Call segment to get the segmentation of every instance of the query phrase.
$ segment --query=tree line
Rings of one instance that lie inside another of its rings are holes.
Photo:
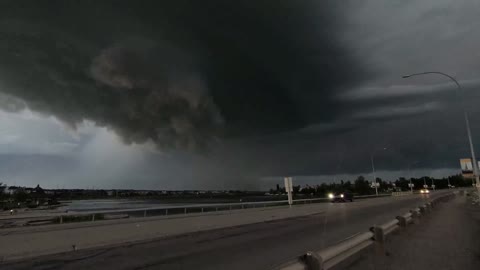
[[[425,182],[431,189],[432,179],[436,189],[443,189],[448,188],[448,184],[457,187],[467,187],[472,185],[472,180],[464,178],[460,174],[442,178],[433,178],[428,176],[417,178],[409,178],[401,177],[393,181],[387,181],[377,178],[378,188],[379,192],[404,191],[410,191],[409,183],[414,184],[414,190],[422,189]],[[362,176],[358,176],[354,182],[341,180],[340,182],[324,183],[317,185],[307,185],[303,186],[297,185],[293,185],[293,193],[298,194],[322,196],[331,192],[349,192],[360,195],[369,195],[375,193],[375,189],[371,187],[371,181]],[[276,189],[270,189],[271,194],[285,194],[285,188],[277,185]]]

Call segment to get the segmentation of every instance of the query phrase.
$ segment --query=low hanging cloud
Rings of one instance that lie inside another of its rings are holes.
[[[414,84],[396,85],[391,85],[383,87],[362,87],[343,92],[336,97],[339,99],[345,101],[359,101],[371,99],[400,98],[398,97],[414,97],[424,95],[437,95],[441,93],[449,91],[453,92],[457,90],[456,85],[450,81],[442,83],[427,84],[419,85]],[[458,83],[462,84],[462,89],[468,91],[477,89],[480,85],[480,80],[476,79],[474,80],[462,80]]]
[[[23,11],[23,5],[11,0],[0,13],[0,59],[0,79],[2,92],[23,101],[29,109],[49,115],[53,115],[72,126],[87,120],[115,131],[128,143],[141,143],[152,141],[162,149],[202,150],[219,138],[226,138],[268,134],[300,128],[334,118],[337,107],[332,93],[362,80],[363,71],[337,36],[342,28],[337,6],[333,2],[303,1],[239,1],[228,3],[219,0],[207,1],[180,0],[173,2],[145,1],[141,4],[112,1],[112,5],[81,2],[76,3],[52,2],[45,8],[32,0],[29,10],[34,16],[30,16]]]
[[[398,105],[394,107],[379,107],[372,110],[359,111],[352,116],[353,119],[365,120],[366,119],[382,119],[403,118],[411,116],[421,115],[430,112],[439,110],[442,108],[442,104],[438,102],[429,102],[420,105],[416,105],[404,106]]]
[[[118,180],[134,187],[137,183],[184,188],[201,187],[207,182],[218,187],[255,185],[259,176],[347,174],[352,175],[363,174],[371,169],[370,155],[374,149],[387,146],[389,150],[376,153],[375,163],[380,171],[405,171],[413,161],[415,170],[428,169],[458,168],[458,158],[469,156],[469,150],[462,109],[468,109],[475,143],[480,132],[478,99],[480,60],[476,47],[479,42],[476,0],[408,2],[362,1],[223,0],[129,1],[63,1],[5,0],[0,5],[0,108],[10,112],[33,111],[81,130],[81,123],[88,122],[104,128],[92,127],[93,132],[80,136],[81,140],[57,137],[45,131],[44,141],[76,143],[77,147],[71,149],[69,144],[55,145],[65,154],[52,156],[51,163],[43,156],[26,160],[48,170],[42,178],[75,179],[71,183],[102,181],[106,186]],[[44,152],[52,147],[48,143],[43,149],[32,149],[31,145],[39,145],[39,130],[55,130],[48,125],[26,125],[14,135],[8,127],[3,134],[5,170],[17,175],[26,171],[36,180],[40,174],[25,167],[17,167],[26,151]],[[457,78],[464,88],[463,103],[455,91],[455,85],[441,77],[433,76],[402,79],[403,74],[435,70],[445,72]],[[71,166],[59,160],[67,156],[78,156],[82,149],[89,150],[82,157],[93,164],[74,171]],[[109,135],[89,146],[84,146],[99,130]],[[210,153],[197,155],[171,149],[202,150],[207,147]],[[142,144],[141,155],[125,155]],[[58,164],[67,168],[64,175],[58,175]],[[128,145],[118,144],[113,130]],[[98,146],[116,140],[108,149]],[[163,151],[150,148],[153,142]],[[107,159],[97,161],[100,152]],[[12,151],[23,155],[11,158]]]
[[[137,40],[134,44],[126,45],[118,45],[105,50],[93,60],[90,70],[93,77],[96,81],[131,96],[136,95],[144,97],[134,103],[130,101],[124,112],[131,121],[146,121],[150,122],[140,126],[132,133],[128,130],[118,130],[127,141],[140,142],[150,139],[162,148],[172,147],[193,150],[201,146],[211,138],[217,135],[222,123],[222,118],[212,99],[205,83],[191,68],[190,64],[183,60],[181,53],[172,48],[159,48],[152,42]]]

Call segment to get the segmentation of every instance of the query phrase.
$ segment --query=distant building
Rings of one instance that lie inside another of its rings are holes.
[[[38,185],[36,185],[38,186],[34,188],[33,192],[37,194],[45,194],[44,190]]]
[[[50,195],[55,195],[56,194],[55,190],[44,190],[45,194]]]
[[[15,192],[18,192],[16,191],[22,188],[14,186],[10,186],[4,190],[5,193],[11,195],[15,194]]]

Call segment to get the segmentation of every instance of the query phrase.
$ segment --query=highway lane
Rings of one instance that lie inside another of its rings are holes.
[[[268,269],[277,264],[285,261],[309,250],[317,250],[359,232],[365,231],[374,224],[382,223],[419,205],[430,196],[436,196],[446,191],[439,191],[434,194],[425,196],[419,195],[391,198],[364,200],[352,203],[338,204],[317,204],[326,211],[311,215],[248,225],[189,234],[156,240],[139,244],[84,250],[57,255],[52,255],[1,265],[0,269],[176,269]]]

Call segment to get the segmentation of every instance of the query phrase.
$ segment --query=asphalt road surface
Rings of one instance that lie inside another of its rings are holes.
[[[438,191],[429,195],[416,195],[356,201],[352,203],[335,203],[319,204],[324,210],[318,214],[222,229],[182,235],[174,237],[164,238],[136,244],[119,245],[111,247],[82,250],[62,254],[50,255],[14,262],[8,262],[0,265],[1,269],[109,269],[160,269],[164,270],[205,269],[269,269],[276,265],[302,254],[308,250],[317,250],[360,232],[366,232],[372,225],[383,223],[420,205],[424,200],[439,195],[446,191]]]

